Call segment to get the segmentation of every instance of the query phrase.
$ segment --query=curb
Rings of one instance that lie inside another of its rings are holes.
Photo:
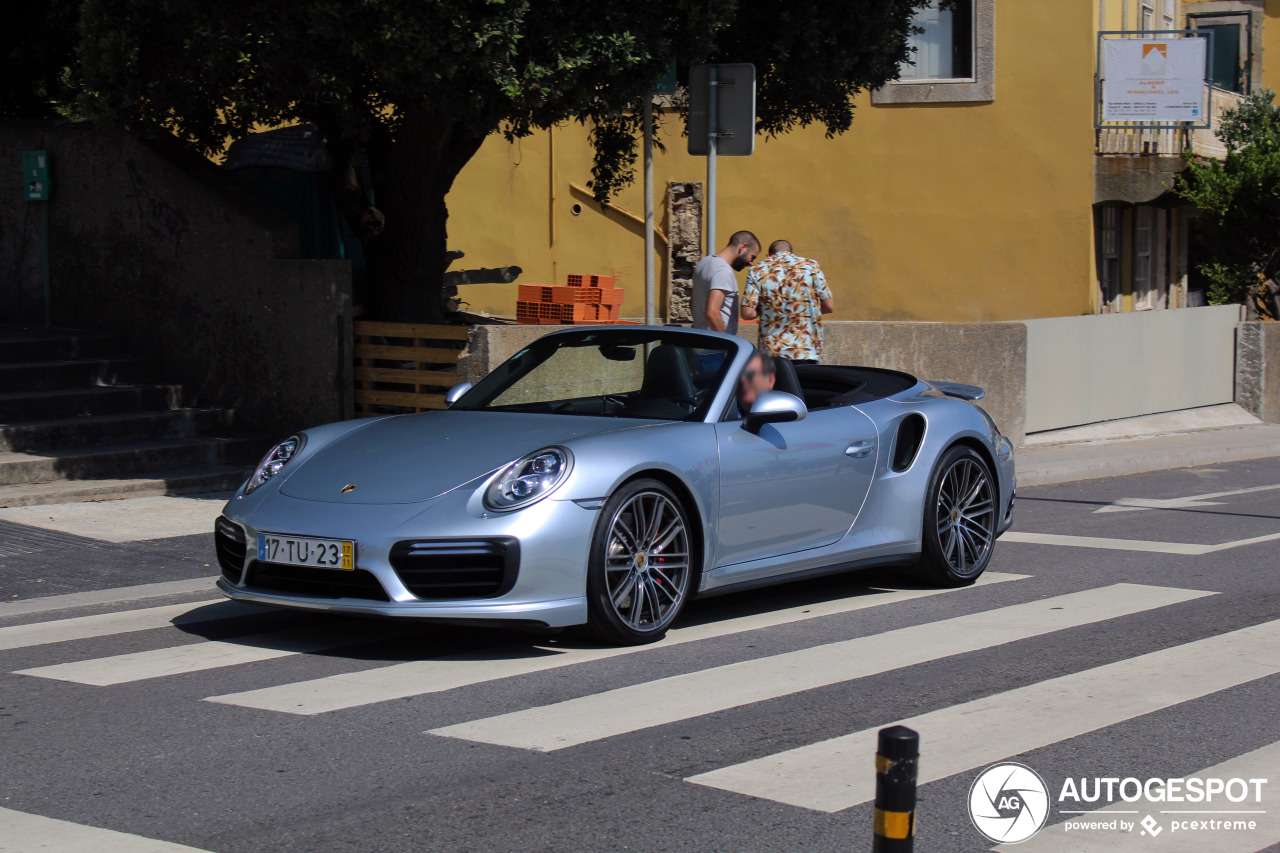
[[[1128,452],[1099,453],[1091,460],[1063,460],[1056,463],[1047,459],[1039,464],[1025,457],[1035,451],[1024,451],[1022,460],[1015,456],[1018,487],[1025,487],[1047,485],[1231,462],[1245,461],[1280,456],[1280,438],[1270,442],[1245,446],[1215,446],[1175,450],[1159,453]],[[1072,445],[1060,445],[1055,448],[1070,448]],[[1052,449],[1046,446],[1041,452]]]

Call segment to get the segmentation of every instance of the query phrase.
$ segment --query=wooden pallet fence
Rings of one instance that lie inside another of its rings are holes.
[[[354,400],[356,417],[387,414],[389,407],[417,412],[446,408],[444,397],[446,391],[458,382],[457,363],[468,339],[468,328],[464,326],[356,321],[354,325]]]

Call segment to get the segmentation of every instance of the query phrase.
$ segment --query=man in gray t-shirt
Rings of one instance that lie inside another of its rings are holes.
[[[727,246],[718,253],[704,257],[694,268],[691,310],[694,328],[712,330],[736,334],[738,322],[738,287],[735,273],[749,267],[760,251],[760,243],[751,231],[738,231],[732,235]]]

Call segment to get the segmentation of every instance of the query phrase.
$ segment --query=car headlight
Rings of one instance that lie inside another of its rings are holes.
[[[280,443],[265,455],[245,485],[244,490],[245,495],[251,493],[273,477],[295,456],[305,443],[305,435],[295,435]]]
[[[572,467],[572,456],[566,448],[549,447],[527,455],[509,465],[491,482],[484,495],[484,506],[495,511],[509,511],[527,506],[545,497],[556,489],[566,478]]]

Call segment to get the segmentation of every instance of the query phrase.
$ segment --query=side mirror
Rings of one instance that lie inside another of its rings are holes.
[[[463,382],[453,386],[445,395],[445,400],[446,406],[451,407],[459,399],[473,387],[471,382]]]
[[[770,423],[792,422],[804,419],[807,415],[807,409],[803,401],[791,394],[779,391],[764,391],[759,394],[744,421],[744,428],[751,432],[757,432],[761,426]]]

